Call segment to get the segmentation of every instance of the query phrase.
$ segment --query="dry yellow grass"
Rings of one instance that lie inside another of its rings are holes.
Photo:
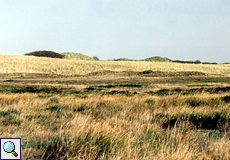
[[[193,108],[186,106],[174,106],[170,103],[174,100],[182,101],[192,96],[179,96],[163,97],[151,96],[141,97],[137,95],[132,97],[128,97],[119,95],[107,96],[95,96],[84,99],[82,98],[77,98],[73,95],[64,96],[54,95],[48,98],[39,98],[38,94],[24,93],[26,94],[7,94],[9,95],[0,94],[1,103],[0,105],[1,111],[6,111],[10,108],[18,111],[20,114],[11,114],[17,121],[21,121],[21,126],[11,125],[3,126],[0,132],[2,137],[21,137],[24,148],[22,151],[22,157],[25,159],[42,159],[42,153],[46,152],[45,148],[36,149],[38,143],[38,139],[45,141],[54,137],[59,137],[59,141],[62,141],[63,148],[68,147],[68,152],[67,159],[96,159],[100,146],[93,144],[105,136],[105,142],[112,145],[108,155],[100,155],[100,159],[124,159],[125,156],[128,159],[154,159],[158,160],[165,159],[181,160],[202,159],[213,159],[214,155],[218,159],[226,159],[230,158],[229,151],[230,145],[227,133],[222,137],[217,140],[207,134],[210,132],[199,131],[186,131],[187,127],[187,123],[183,123],[171,130],[164,131],[157,123],[152,123],[153,115],[157,113],[165,113],[174,114],[182,112],[190,113],[195,112],[205,113],[223,109],[228,109],[229,106],[220,106],[215,108],[209,107],[199,107]],[[104,118],[95,119],[94,115],[91,111],[89,114],[82,112],[73,112],[73,109],[83,105],[94,108],[98,112],[98,116],[104,114]],[[57,117],[58,113],[44,110],[56,104],[68,107],[60,112],[60,117]],[[154,110],[149,109],[145,102],[148,99],[154,99],[156,102]],[[88,137],[87,143],[83,143],[79,145],[75,143],[80,137],[84,138]],[[194,97],[201,98],[206,95],[194,95]],[[218,98],[224,95],[212,95],[212,97]],[[162,107],[162,102],[166,103],[167,107]],[[55,98],[60,102],[51,102]],[[34,116],[30,121],[28,116]],[[38,115],[42,116],[39,118],[34,118]],[[146,107],[140,108],[141,105]],[[111,140],[107,142],[106,139]]]
[[[13,73],[17,72],[40,73],[50,73],[70,75],[75,74],[83,75],[89,73],[93,72],[106,70],[119,71],[142,71],[146,70],[161,71],[174,71],[172,72],[181,71],[195,71],[202,72],[210,74],[220,74],[225,75],[230,74],[230,64],[219,64],[215,65],[205,64],[184,64],[168,62],[153,62],[119,61],[88,61],[69,59],[57,59],[41,57],[37,57],[20,55],[14,55],[0,54],[0,73]]]

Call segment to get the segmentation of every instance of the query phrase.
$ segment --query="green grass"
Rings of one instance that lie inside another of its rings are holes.
[[[19,112],[17,110],[13,109],[9,109],[6,111],[0,111],[0,117],[4,117],[8,115],[11,115],[12,113],[19,114]]]
[[[130,84],[112,84],[106,85],[90,86],[85,88],[81,90],[72,89],[68,88],[45,87],[42,88],[33,86],[23,87],[18,88],[14,87],[4,87],[0,88],[0,92],[5,93],[37,93],[56,94],[60,94],[63,96],[73,94],[77,96],[83,96],[87,93],[92,93],[106,95],[122,94],[123,95],[132,96],[136,94],[141,94],[136,91],[122,90],[123,91],[118,90],[106,91],[103,89],[108,88],[112,88],[119,87],[124,88],[122,87],[131,88],[140,88],[149,84],[145,83],[141,83],[137,84],[132,83]],[[148,91],[143,94],[147,94],[160,96],[164,96],[180,94],[181,95],[193,95],[199,93],[204,93],[217,94],[226,93],[230,91],[230,87],[213,87],[209,88],[202,88],[182,89],[183,88],[168,89],[166,88],[155,91]],[[230,100],[229,95],[222,99],[224,100],[222,101],[229,102]],[[194,102],[198,100],[191,100],[191,102],[190,103],[196,106],[196,104],[194,103],[201,103],[203,102]],[[48,97],[52,95],[46,95],[40,94],[39,97]]]
[[[180,123],[183,121],[188,121],[190,124],[190,128],[193,129],[194,129],[195,126],[195,129],[206,129],[217,130],[218,128],[218,126],[225,125],[229,125],[230,121],[230,115],[227,115],[227,112],[224,111],[220,112],[213,112],[208,114],[198,113],[180,113],[173,115],[168,114],[164,114],[160,113],[155,115],[154,116],[153,122],[156,121],[161,123],[162,127],[166,129],[166,128],[170,127],[171,128],[175,126],[175,125]]]
[[[194,107],[203,106],[208,104],[206,101],[198,99],[199,98],[190,98],[186,100],[186,103],[191,106]]]
[[[230,91],[230,87],[214,87],[210,88],[200,88],[184,89],[179,88],[173,89],[161,89],[157,91],[154,92],[152,91],[145,92],[145,93],[154,95],[163,96],[179,94],[184,95],[193,95],[195,94],[204,92],[212,94],[219,94],[223,93],[228,92]]]
[[[220,83],[225,82],[230,83],[230,82],[229,78],[219,77],[205,77],[201,78],[189,77],[181,77],[179,78],[175,78],[167,79],[157,80],[153,81],[154,84],[158,84],[173,83],[213,83],[214,82],[218,83],[218,82]],[[193,85],[187,85],[190,86],[195,86]],[[148,76],[150,76],[149,74]]]
[[[139,60],[135,60],[126,58],[118,58],[120,59],[115,59],[112,61],[137,61]]]
[[[131,92],[126,90],[122,91],[118,91],[114,90],[113,91],[107,92],[102,92],[102,95],[111,95],[120,94],[128,96],[132,96],[139,93],[135,92]]]
[[[224,83],[222,82],[230,83],[230,82],[229,78],[221,77],[204,77],[200,78],[190,77],[182,77],[178,78],[164,79],[151,81],[152,84],[157,84],[176,83]],[[49,83],[58,84],[80,84],[89,85],[93,83],[91,82],[84,82],[76,80],[63,80],[65,81],[55,80],[57,81],[50,80]],[[156,77],[166,76],[167,77],[174,76],[174,77],[176,76],[172,74],[162,73],[158,73],[152,72],[149,74],[143,74],[143,72],[140,72],[140,74],[134,73],[127,73],[127,74],[139,76]],[[2,82],[9,82],[20,83],[24,81],[15,80],[12,80],[8,79],[10,80],[5,80]],[[137,82],[133,81],[130,85],[133,83],[133,84],[137,83],[140,83],[140,85],[146,85],[147,83],[144,84],[144,82]],[[46,82],[41,82],[34,80],[30,83],[48,83]],[[100,73],[91,73],[95,75],[100,75]],[[190,87],[197,86],[199,85],[188,85]],[[203,84],[200,86],[211,86],[209,85]],[[105,83],[108,83],[107,79],[106,81],[102,81]],[[103,83],[99,81],[98,83]],[[126,85],[126,84],[120,84],[122,85]],[[137,85],[139,84],[135,84]]]

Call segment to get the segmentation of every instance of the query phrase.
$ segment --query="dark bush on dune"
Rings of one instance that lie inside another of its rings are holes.
[[[187,61],[175,60],[171,62],[180,63],[189,63],[194,64],[196,62]]]
[[[194,64],[200,64],[203,63],[199,60],[193,61],[186,61],[176,60],[171,61],[177,63],[181,63]]]
[[[93,57],[93,58],[95,61],[99,61],[99,58],[96,56]]]
[[[196,60],[195,62],[196,64],[200,64],[203,63],[199,60]]]
[[[155,73],[151,70],[145,70],[147,71],[139,72],[141,74],[146,74]]]
[[[202,62],[202,64],[218,64],[214,62],[209,63],[211,62]]]
[[[32,55],[33,56],[43,57],[58,58],[63,58],[62,55],[59,54],[55,52],[51,51],[35,51],[30,53],[24,54],[30,56]]]

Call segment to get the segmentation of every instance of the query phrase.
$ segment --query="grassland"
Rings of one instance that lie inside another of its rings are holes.
[[[8,55],[0,55],[0,133],[1,137],[16,137],[22,139],[22,156],[24,160],[41,159],[63,159],[67,160],[86,159],[94,160],[105,159],[171,159],[175,160],[198,159],[230,159],[230,81],[229,77],[230,65],[226,64],[211,65],[205,64],[180,64],[169,62],[148,62],[124,61],[120,62],[106,61],[88,61],[68,59],[55,59],[40,57]]]
[[[16,73],[20,72],[33,73],[50,73],[68,75],[84,75],[89,73],[108,70],[115,71],[142,71],[147,70],[158,71],[181,72],[194,71],[201,72],[209,74],[218,74],[225,75],[230,74],[230,64],[218,64],[214,65],[204,64],[188,64],[168,62],[156,62],[148,61],[150,62],[142,61],[94,61],[70,59],[61,59],[41,57],[28,56],[18,55],[12,55],[0,54],[0,73]]]

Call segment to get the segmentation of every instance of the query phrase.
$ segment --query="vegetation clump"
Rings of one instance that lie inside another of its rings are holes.
[[[171,62],[173,61],[167,58],[163,58],[159,56],[156,56],[154,57],[147,58],[141,61],[149,61],[162,62]]]
[[[190,123],[191,130],[192,128],[199,129],[205,129],[218,130],[223,129],[219,126],[228,125],[229,121],[230,121],[226,113],[227,112],[221,111],[223,112],[213,112],[206,115],[207,114],[199,113],[194,113],[188,114],[182,113],[178,113],[174,115],[165,114],[161,113],[156,114],[155,117],[157,119],[161,119],[162,123],[162,127],[166,129],[167,128],[169,127],[170,128],[174,127],[178,122],[187,121]]]
[[[146,74],[155,73],[151,70],[145,70],[147,71],[139,72],[141,74]]]
[[[115,59],[112,61],[137,61],[139,60],[135,60],[126,58],[118,58],[120,59]]]
[[[67,59],[82,60],[90,61],[94,61],[94,59],[81,53],[66,52],[62,52],[64,53],[60,53],[63,57],[63,58]]]
[[[33,51],[35,52],[27,53],[24,55],[31,56],[43,57],[58,58],[63,58],[63,56],[58,53],[51,51]]]
[[[226,102],[226,103],[230,103],[230,96],[225,96],[221,98],[223,99],[222,100]]]
[[[93,58],[95,61],[99,61],[99,58],[96,56],[93,57]]]
[[[187,104],[193,107],[202,106],[207,104],[206,101],[200,100],[202,99],[194,98],[189,98],[186,102]]]
[[[169,89],[165,88],[158,90],[154,92],[155,91],[149,91],[145,92],[145,93],[153,95],[163,96],[179,94],[184,95],[193,95],[195,94],[204,92],[212,94],[220,94],[225,92],[229,92],[230,88],[230,87],[214,87],[210,88],[199,88],[185,89],[177,88],[173,89]],[[201,104],[203,102],[196,102],[200,100],[194,99],[193,100],[189,100],[189,102],[187,102],[196,106],[195,103],[197,103]],[[221,99],[226,102],[230,102],[229,98],[230,96],[226,96]]]

